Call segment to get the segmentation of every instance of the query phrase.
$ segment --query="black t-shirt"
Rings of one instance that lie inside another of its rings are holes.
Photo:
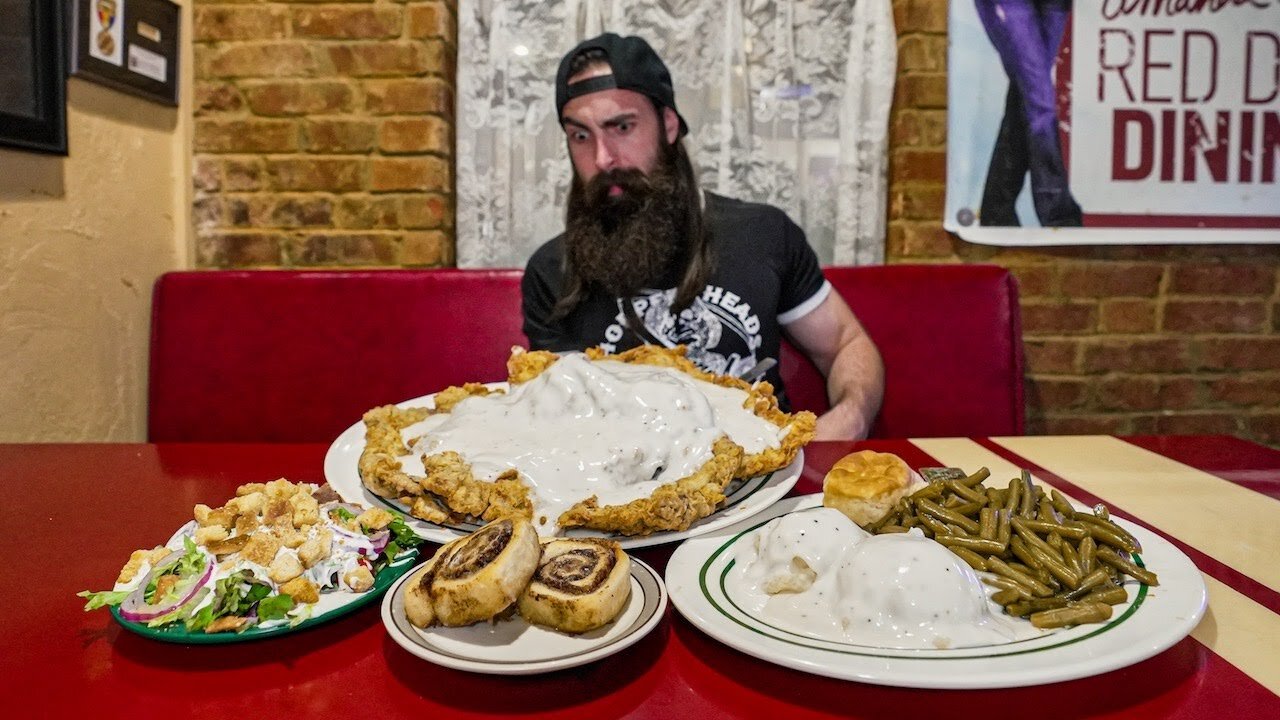
[[[631,301],[652,342],[668,346],[687,345],[689,358],[703,369],[719,374],[740,375],[765,358],[778,358],[782,326],[804,315],[819,305],[831,290],[801,229],[782,211],[769,205],[742,202],[705,192],[705,218],[711,234],[714,257],[713,273],[702,293],[691,306],[676,315],[671,312],[676,288],[645,290]],[[627,328],[621,299],[594,293],[566,317],[553,323],[549,318],[562,287],[563,234],[542,245],[529,260],[522,282],[524,326],[531,348],[556,351],[579,350],[598,345],[612,353],[641,345],[641,337]],[[774,386],[784,408],[787,400],[776,364],[764,377]]]

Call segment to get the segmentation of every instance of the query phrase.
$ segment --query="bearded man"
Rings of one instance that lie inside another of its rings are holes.
[[[742,376],[767,359],[777,359],[783,334],[814,361],[826,378],[831,409],[818,419],[816,439],[859,439],[868,433],[883,396],[883,368],[878,351],[842,298],[831,289],[802,230],[779,209],[701,192],[682,138],[689,130],[676,108],[671,77],[665,65],[645,40],[608,33],[581,43],[561,59],[556,84],[556,105],[575,173],[567,205],[565,232],[541,246],[529,261],[522,281],[524,329],[532,348],[568,352],[598,345],[614,353],[645,343],[665,346],[686,345],[690,360],[714,373]],[[785,390],[776,363],[765,375],[786,409]]]

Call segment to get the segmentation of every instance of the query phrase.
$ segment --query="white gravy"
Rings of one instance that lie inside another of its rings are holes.
[[[399,458],[408,474],[422,474],[421,455],[453,450],[463,456],[478,479],[491,480],[512,467],[530,488],[535,510],[534,520],[543,534],[554,534],[557,517],[572,505],[594,494],[602,506],[620,504],[651,495],[657,487],[690,475],[712,458],[712,443],[724,434],[750,454],[780,445],[781,429],[743,408],[747,393],[701,381],[675,369],[610,361],[591,361],[577,353],[564,356],[541,374],[504,394],[472,397],[458,403],[451,412],[434,415],[402,432],[414,456]]]
[[[726,590],[747,611],[781,628],[812,637],[876,647],[913,649],[968,647],[1009,642],[1041,634],[1030,623],[1005,616],[972,569],[943,546],[923,536],[917,529],[905,534],[868,535],[839,512],[828,508],[815,508],[776,518],[740,542],[734,566],[726,580]],[[803,590],[769,592],[781,585],[803,581],[804,577],[812,578]]]

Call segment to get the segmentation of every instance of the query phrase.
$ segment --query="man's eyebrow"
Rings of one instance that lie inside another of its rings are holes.
[[[638,117],[638,113],[634,111],[627,111],[609,118],[600,123],[601,127],[610,128],[615,127],[623,123],[633,121]],[[568,116],[562,117],[562,125],[570,125],[585,130],[591,130],[586,124]]]
[[[602,124],[603,127],[614,127],[625,122],[634,121],[639,114],[633,111],[629,111],[612,117],[606,120]]]

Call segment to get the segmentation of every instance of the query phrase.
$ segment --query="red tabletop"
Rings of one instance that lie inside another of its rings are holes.
[[[1030,688],[976,691],[925,691],[859,684],[810,675],[763,662],[717,643],[684,620],[673,607],[653,634],[617,655],[583,667],[538,676],[499,677],[449,670],[416,658],[388,639],[376,604],[331,623],[275,639],[219,646],[178,646],[152,641],[125,631],[103,610],[84,614],[77,590],[107,588],[132,550],[161,542],[187,518],[196,503],[222,504],[240,483],[284,477],[297,481],[322,482],[323,445],[0,445],[0,476],[7,491],[8,538],[0,547],[0,595],[9,606],[0,615],[0,689],[6,717],[177,718],[409,717],[413,718],[523,716],[542,718],[916,717],[1125,718],[1280,717],[1275,661],[1251,661],[1248,644],[1199,632],[1147,661],[1100,676]],[[1280,453],[1229,437],[1106,439],[1195,469],[1275,506],[1280,494]],[[1121,506],[1116,511],[1165,535],[1188,554],[1212,581],[1209,622],[1214,620],[1217,582],[1251,607],[1280,617],[1280,600],[1273,583],[1164,531],[1160,519]],[[952,446],[904,441],[812,444],[806,451],[804,475],[792,494],[821,491],[821,478],[837,458],[862,446],[897,453],[915,467],[945,464],[927,451]],[[1086,474],[1058,473],[998,441],[974,438],[958,449],[986,452],[1056,479],[1087,499],[1095,491]],[[672,547],[633,551],[661,572]],[[1275,628],[1263,628],[1257,642],[1267,642]]]

